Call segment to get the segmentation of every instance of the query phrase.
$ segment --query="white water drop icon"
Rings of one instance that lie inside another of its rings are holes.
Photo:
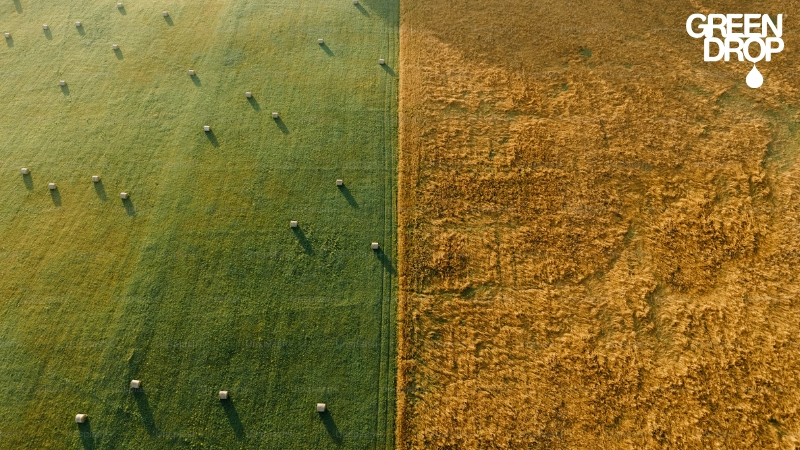
[[[754,89],[758,88],[762,85],[764,80],[762,75],[757,69],[755,65],[754,66],[747,76],[746,79],[746,83],[749,87]]]

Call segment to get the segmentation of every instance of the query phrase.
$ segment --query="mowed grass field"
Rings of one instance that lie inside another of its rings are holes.
[[[745,2],[740,0],[674,1],[429,0],[401,2],[399,221],[398,447],[412,449],[660,449],[664,448],[791,449],[800,448],[800,206],[798,51],[800,44],[799,3],[781,0]],[[757,64],[766,81],[760,89],[750,89],[744,81],[753,64],[738,61],[704,63],[703,40],[690,38],[684,26],[689,15],[746,13],[783,15],[784,52]]]
[[[0,448],[384,448],[394,446],[394,172],[396,140],[398,1],[255,1],[126,1],[120,10],[110,1],[12,1],[0,6],[0,28],[13,36],[0,44],[0,394]],[[143,390],[135,395],[128,389],[130,379],[142,379]],[[229,390],[232,401],[223,403],[215,398],[218,390]],[[315,403],[326,402],[330,413],[317,415]],[[74,423],[77,412],[90,415],[85,425]],[[377,253],[369,248],[374,240],[382,245]],[[289,229],[289,220],[299,221],[298,230]]]

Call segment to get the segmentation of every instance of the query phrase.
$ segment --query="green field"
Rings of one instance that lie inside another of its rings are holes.
[[[12,0],[0,7],[0,26],[13,37],[0,44],[0,390],[0,448],[29,449],[54,448],[384,448],[394,446],[395,166],[397,99],[398,0],[293,0],[164,0],[130,0],[120,11],[112,1]],[[143,391],[134,395],[127,386],[131,379],[142,379]],[[218,390],[229,390],[233,401],[225,403],[215,397]],[[327,402],[329,414],[316,414],[315,403]],[[77,412],[90,415],[87,424],[75,424]],[[372,240],[382,243],[380,252],[370,250]],[[299,221],[299,231],[290,230],[289,220]],[[344,178],[345,188],[336,188],[335,179]]]

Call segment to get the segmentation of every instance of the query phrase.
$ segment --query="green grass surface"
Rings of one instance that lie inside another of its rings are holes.
[[[381,448],[393,446],[394,390],[394,211],[397,86],[397,1],[305,0],[130,1],[119,11],[113,1],[11,1],[0,7],[0,27],[14,36],[0,45],[0,390],[0,448]],[[144,391],[133,395],[127,386],[131,378],[142,379]],[[215,398],[217,390],[229,390],[233,400],[225,405]],[[327,402],[331,413],[321,417],[315,411],[315,402]],[[88,425],[74,424],[75,413],[89,414]],[[375,254],[368,245],[379,240],[384,250]],[[299,220],[299,232],[289,229],[289,220]],[[336,189],[335,179],[344,178],[346,189]],[[130,201],[119,200],[120,191],[131,192]],[[59,189],[51,194],[46,183],[56,182]],[[20,167],[31,168],[31,176],[22,177]]]

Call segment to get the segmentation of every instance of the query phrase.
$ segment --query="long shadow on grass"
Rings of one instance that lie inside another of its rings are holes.
[[[364,7],[359,3],[360,4],[355,5],[358,10],[365,16],[369,17],[370,15]]]
[[[51,198],[52,200],[54,205],[58,207],[62,206],[62,202],[60,193],[58,189],[52,189],[51,191],[50,189]]]
[[[106,201],[107,199],[107,195],[102,181],[97,181],[99,182],[94,183],[94,188],[98,196],[102,201]]]
[[[115,50],[113,50],[113,51],[115,55],[118,60],[123,60],[124,58],[122,51],[118,48]]]
[[[214,147],[219,147],[219,143],[212,129],[211,131],[206,132],[206,136],[210,142]]]
[[[45,30],[43,30],[43,31],[45,35],[48,40],[52,40],[52,33],[50,29],[49,28]]]
[[[68,85],[66,84],[60,87],[63,95],[65,96],[69,96],[70,94],[70,90]]]
[[[229,422],[234,432],[236,439],[240,440],[245,438],[245,433],[240,419],[237,411],[232,401],[229,399],[221,402],[224,409]]]
[[[345,185],[341,185],[343,186],[338,186],[339,189],[342,194],[350,205],[352,207],[357,209],[360,207],[359,206],[357,202],[352,195],[349,190]]]
[[[276,124],[279,128],[284,134],[289,134],[289,130],[286,126],[282,119],[279,117],[274,119]]]
[[[391,261],[390,258],[386,255],[382,249],[376,250],[376,255],[379,260],[387,271],[392,275],[396,275],[396,270]]]
[[[77,32],[82,36],[85,36],[86,33],[83,26],[79,26],[81,27],[76,27]]]
[[[4,40],[6,40],[6,43],[9,48],[14,47],[14,42],[13,37],[9,37],[9,38]]]
[[[96,447],[95,437],[92,431],[90,423],[88,421],[83,423],[78,424],[79,434],[83,448],[88,450],[91,449],[95,449]]]
[[[157,431],[149,402],[146,393],[141,389],[133,392],[134,397],[137,404],[137,407],[142,418],[142,422],[147,430],[148,434],[152,436],[156,435]]]
[[[126,210],[126,213],[130,216],[135,216],[136,212],[133,204],[130,198],[126,198],[128,199],[122,199],[122,202]]]
[[[20,0],[14,0],[14,5],[17,13],[22,13],[23,10],[22,7]]]
[[[127,13],[124,6],[119,8],[118,9],[118,10],[122,15],[126,15]]]
[[[369,10],[376,14],[384,20],[396,23],[399,12],[399,4],[397,1],[377,0],[360,0],[360,2],[367,6]]]
[[[304,233],[300,227],[292,228],[292,230],[301,246],[302,246],[306,254],[313,255],[313,250],[309,240],[306,237]]]
[[[27,190],[33,190],[34,186],[33,183],[32,176],[29,172],[28,174],[23,174],[23,181],[25,185]]]
[[[257,111],[261,111],[261,109],[260,105],[254,97],[251,97],[247,99],[252,108]]]
[[[168,15],[164,17],[165,22],[170,26],[173,26],[174,24],[174,23],[171,16],[169,15]]]
[[[325,52],[327,54],[330,56],[334,56],[334,54],[327,44],[323,43],[324,44],[320,44],[320,46]]]
[[[342,445],[342,436],[338,429],[332,416],[328,410],[324,411],[326,412],[320,413],[320,417],[328,433],[333,440],[336,445]]]
[[[190,77],[192,81],[197,87],[201,87],[202,85],[202,83],[199,77],[196,74]]]
[[[393,77],[397,75],[396,74],[392,68],[387,64],[383,64],[385,65],[382,65],[383,70]]]

